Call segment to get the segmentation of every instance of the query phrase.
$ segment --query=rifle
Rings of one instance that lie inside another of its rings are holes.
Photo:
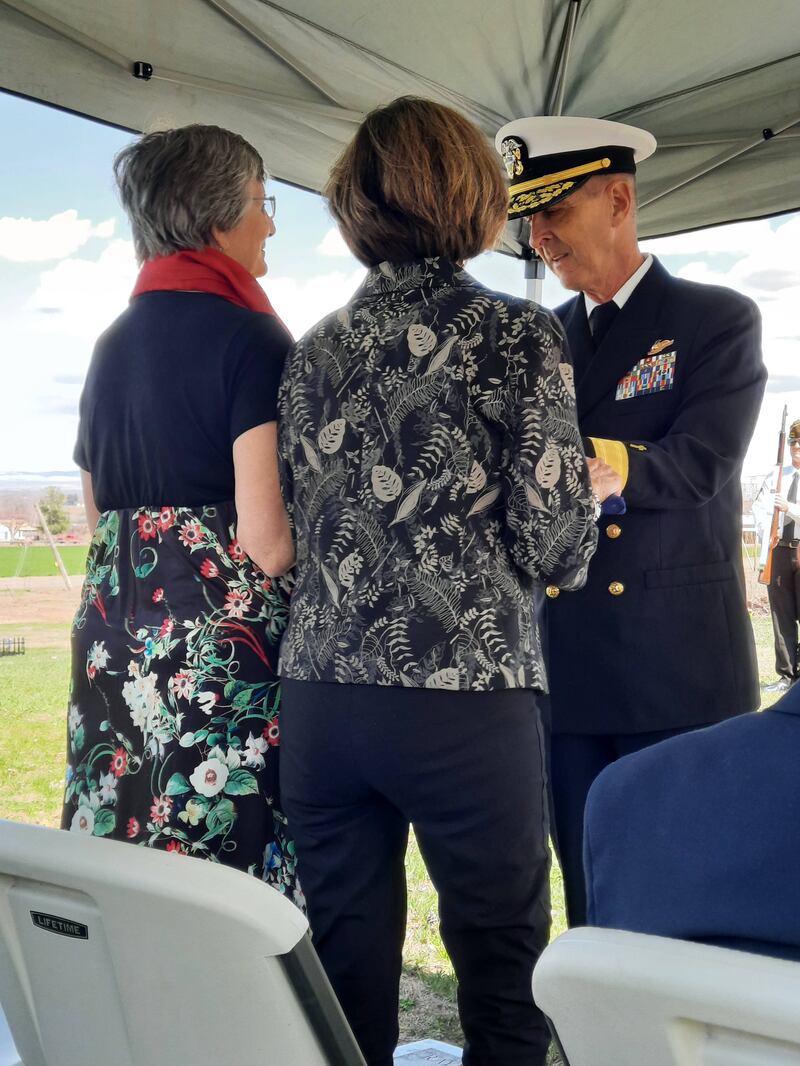
[[[765,585],[769,585],[772,577],[773,552],[779,540],[779,529],[781,513],[780,509],[776,506],[773,513],[769,534],[763,541],[760,562],[760,571],[758,577],[758,582]],[[775,487],[776,494],[780,494],[782,487],[783,471],[786,436],[786,426],[788,407],[784,406],[780,433],[776,468]]]

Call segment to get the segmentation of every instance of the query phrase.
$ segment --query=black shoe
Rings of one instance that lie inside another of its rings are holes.
[[[765,693],[776,694],[781,694],[786,692],[791,688],[794,683],[792,679],[785,677],[780,677],[777,681],[765,686],[763,690]]]

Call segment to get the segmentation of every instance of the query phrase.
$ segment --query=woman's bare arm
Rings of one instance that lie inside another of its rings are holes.
[[[277,422],[270,422],[255,427],[243,433],[233,442],[233,453],[235,480],[235,500],[237,512],[237,538],[245,553],[269,576],[280,576],[290,569],[296,557],[288,519],[280,492],[277,447]]]
[[[99,519],[100,513],[95,502],[93,491],[92,478],[90,473],[80,469],[84,506],[87,524],[89,528],[90,536],[93,534]]]

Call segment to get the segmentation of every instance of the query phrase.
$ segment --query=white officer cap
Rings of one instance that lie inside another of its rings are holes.
[[[518,119],[504,125],[496,134],[495,145],[503,159],[508,176],[509,192],[509,219],[525,217],[554,204],[568,196],[597,174],[635,173],[637,163],[651,156],[656,148],[656,140],[648,131],[625,124],[596,118],[542,116]]]

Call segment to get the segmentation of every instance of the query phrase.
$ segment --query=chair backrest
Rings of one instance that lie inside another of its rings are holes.
[[[284,896],[251,876],[207,861],[61,831],[0,821],[0,1003],[24,1066],[272,1066],[364,1066],[364,1062],[310,943],[306,919]]]
[[[800,963],[665,938],[604,929],[578,928],[558,937],[543,953],[534,971],[533,988],[537,1003],[550,1020],[569,1066],[800,1066]]]

